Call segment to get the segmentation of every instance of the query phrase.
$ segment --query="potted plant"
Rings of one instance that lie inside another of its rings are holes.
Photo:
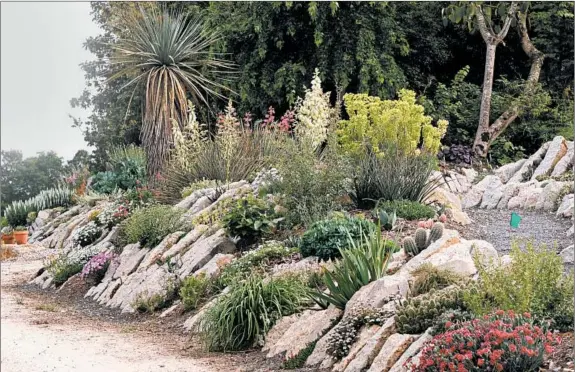
[[[22,244],[26,244],[28,240],[28,231],[27,227],[23,226],[17,226],[14,231],[14,236],[16,243],[17,244],[21,245]]]
[[[5,244],[14,244],[14,232],[12,227],[10,226],[4,226],[1,231],[2,233],[2,242]]]

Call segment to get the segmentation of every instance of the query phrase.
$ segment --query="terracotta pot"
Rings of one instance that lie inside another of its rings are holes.
[[[5,244],[14,244],[15,238],[13,233],[9,234],[2,234],[2,242]]]
[[[16,244],[20,245],[22,244],[26,244],[28,240],[28,231],[16,231],[14,232],[14,236],[16,243]]]

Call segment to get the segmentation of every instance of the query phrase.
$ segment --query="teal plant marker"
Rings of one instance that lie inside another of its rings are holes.
[[[518,213],[512,212],[510,222],[510,226],[513,228],[518,228],[519,224],[522,219],[522,217],[517,214]]]

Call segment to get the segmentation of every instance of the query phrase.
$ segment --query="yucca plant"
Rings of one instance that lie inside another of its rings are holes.
[[[72,204],[73,202],[74,191],[68,188],[64,187],[58,187],[50,189],[43,190],[36,196],[33,198],[31,200],[33,211],[37,211],[59,207],[66,207]]]
[[[31,199],[24,201],[16,201],[12,203],[5,208],[4,214],[10,226],[26,225],[27,221],[27,217],[29,213],[35,211],[34,205],[31,201]]]
[[[324,283],[330,293],[317,290],[312,290],[311,295],[312,299],[322,307],[326,307],[327,304],[332,304],[340,309],[344,309],[346,304],[357,291],[362,287],[384,276],[392,254],[397,250],[397,244],[385,239],[378,228],[378,229],[367,234],[362,234],[362,238],[358,241],[353,240],[350,234],[348,249],[340,249],[341,259],[335,262],[334,270],[325,272],[324,277]]]
[[[208,104],[208,96],[223,97],[220,92],[228,89],[212,77],[217,76],[218,80],[223,82],[233,68],[232,64],[209,50],[218,41],[219,36],[205,27],[201,19],[189,19],[185,13],[165,10],[156,7],[140,8],[139,12],[128,12],[121,18],[127,31],[113,47],[115,52],[111,59],[112,64],[119,71],[110,78],[126,76],[131,80],[124,86],[134,86],[134,92],[139,85],[145,85],[145,105],[143,115],[142,142],[147,154],[148,175],[156,175],[166,160],[173,138],[172,126],[174,122],[181,126],[187,122],[188,108],[188,94],[194,104]]]

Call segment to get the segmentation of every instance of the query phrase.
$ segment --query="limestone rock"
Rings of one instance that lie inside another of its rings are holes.
[[[150,250],[148,254],[145,256],[140,265],[140,267],[146,268],[153,264],[161,260],[163,254],[169,249],[174,246],[180,238],[180,237],[186,233],[179,231],[167,235],[157,246]]]
[[[360,351],[356,353],[355,358],[350,362],[344,372],[360,372],[366,370],[373,362],[379,353],[384,344],[395,329],[395,321],[393,317],[390,317],[378,330],[365,344]]]
[[[333,323],[341,316],[342,311],[332,306],[330,306],[327,310],[317,311],[308,310],[304,311],[300,317],[269,350],[267,357],[272,358],[280,356],[294,357],[310,343],[315,341],[326,331],[331,328]]]
[[[293,324],[301,317],[302,313],[300,313],[287,316],[283,316],[271,329],[265,336],[265,342],[261,352],[267,353],[282,337]]]
[[[571,225],[573,226],[568,230],[566,234],[568,236],[566,237],[570,237],[574,236],[575,232],[575,225]]]
[[[462,172],[465,176],[467,178],[468,182],[472,184],[475,180],[478,175],[477,171],[471,168],[462,168]]]
[[[149,251],[149,249],[141,248],[140,247],[139,243],[126,245],[123,250],[118,259],[120,261],[120,265],[118,267],[115,271],[112,279],[115,279],[127,276],[134,272],[138,267],[141,262]]]
[[[186,277],[200,268],[209,261],[218,253],[233,253],[236,248],[232,241],[227,237],[224,230],[222,228],[212,236],[196,241],[191,247],[180,259],[181,265],[177,272],[180,277]]]
[[[569,186],[567,182],[559,182],[554,180],[550,180],[547,184],[542,190],[535,205],[535,210],[543,210],[548,212],[555,211],[557,204],[558,199],[560,194],[565,186]]]
[[[509,202],[513,197],[517,196],[518,193],[520,189],[520,184],[513,182],[509,182],[511,183],[508,183],[503,187],[501,199],[499,201],[497,205],[497,209],[507,209],[509,204]]]
[[[385,276],[363,287],[353,295],[346,305],[346,310],[361,307],[371,307],[380,308],[385,305],[388,297],[397,294],[405,296],[408,291],[410,275],[406,275],[406,273],[399,274],[399,272],[389,276]]]
[[[174,304],[162,312],[159,316],[161,318],[165,318],[173,314],[178,312],[179,308],[181,310],[183,307],[180,301],[176,301]]]
[[[230,287],[226,287],[222,292],[203,306],[198,312],[191,316],[184,322],[183,327],[186,332],[200,331],[201,327],[201,321],[203,316],[209,308],[215,305],[220,298],[225,295],[230,291]]]
[[[321,270],[321,266],[319,262],[317,257],[307,257],[299,261],[280,264],[274,266],[271,271],[273,277],[277,277],[283,275],[287,273],[301,273],[317,271]]]
[[[332,370],[334,372],[339,372],[348,371],[348,367],[352,361],[354,361],[367,342],[378,332],[381,327],[377,325],[371,325],[369,326],[363,326],[360,330],[356,339],[349,351],[348,354],[337,363],[334,366]],[[350,371],[354,369],[349,369]]]
[[[305,363],[306,367],[322,369],[331,369],[336,362],[336,361],[331,355],[326,352],[329,346],[330,338],[335,332],[335,328],[333,328],[318,340],[312,353],[308,358]]]
[[[553,176],[559,176],[563,174],[573,166],[573,161],[575,153],[574,152],[574,144],[572,140],[566,143],[568,149],[566,154],[558,161],[550,175]]]
[[[551,143],[552,142],[547,142],[540,147],[540,149],[526,160],[521,167],[511,178],[508,182],[520,183],[530,179],[535,168],[540,164],[544,157]]]
[[[401,334],[396,333],[389,336],[383,345],[377,356],[373,362],[368,372],[388,372],[391,368],[414,340],[416,340],[419,336],[415,335]]]
[[[574,258],[574,245],[570,245],[570,246],[564,249],[560,252],[560,255],[563,260],[565,264],[574,264],[575,259]]]
[[[488,209],[492,209],[496,208],[499,202],[503,195],[503,188],[501,180],[497,178],[490,182],[483,195],[481,204],[480,208]]]
[[[208,189],[197,190],[195,191],[187,197],[182,200],[174,206],[176,207],[187,210],[191,208],[199,199],[205,195],[216,191],[212,188],[208,188]]]
[[[184,250],[199,239],[205,232],[209,227],[205,225],[198,225],[175,244],[162,254],[161,258],[163,262],[169,258],[175,256]]]
[[[560,217],[569,218],[573,216],[574,208],[575,208],[574,201],[574,194],[569,194],[564,196],[562,201],[556,213],[557,216]]]
[[[425,343],[433,338],[429,329],[425,333],[420,336],[417,340],[413,342],[403,354],[391,368],[389,372],[401,372],[406,370],[404,365],[408,360],[414,356],[421,350]]]
[[[553,170],[555,166],[567,152],[567,145],[565,139],[561,136],[556,136],[552,141],[542,161],[533,173],[531,178],[532,180],[541,175],[549,175]]]
[[[229,263],[235,256],[231,254],[225,254],[217,253],[214,257],[192,275],[197,276],[203,273],[208,279],[216,275],[225,264],[226,262]]]
[[[501,180],[504,184],[508,182],[513,176],[523,165],[527,160],[528,159],[521,159],[521,160],[511,163],[502,166],[494,171],[494,172]]]
[[[189,214],[193,216],[204,210],[205,208],[209,207],[212,203],[213,198],[215,195],[215,189],[212,193],[203,196],[195,202],[189,211]]]
[[[479,205],[483,197],[484,192],[489,188],[490,189],[494,188],[494,185],[501,185],[501,181],[498,176],[493,175],[489,175],[482,180],[471,188],[471,190],[467,192],[463,198],[462,203],[462,208],[471,208]]]
[[[525,201],[523,205],[523,208],[530,210],[535,209],[539,200],[541,193],[542,195],[543,189],[541,188],[535,188],[531,190],[531,191],[526,197]]]

